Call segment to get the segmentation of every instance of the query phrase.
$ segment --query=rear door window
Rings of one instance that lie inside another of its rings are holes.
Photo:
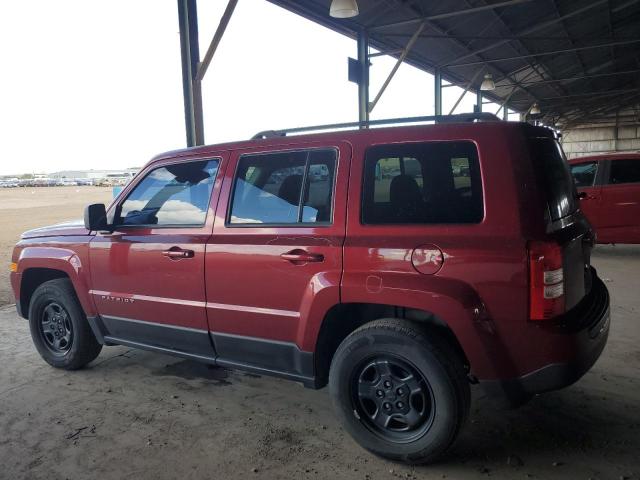
[[[541,181],[546,198],[551,220],[557,220],[574,213],[577,209],[577,195],[573,178],[563,151],[559,144],[553,137],[531,138],[531,145],[534,167]]]
[[[332,198],[337,156],[337,151],[332,149],[315,149],[313,150],[244,155],[240,158],[234,184],[234,188],[228,221],[228,225],[289,225],[315,223],[331,223],[332,205]]]
[[[574,181],[576,187],[590,187],[594,185],[596,177],[598,162],[588,162],[586,163],[574,164],[570,166],[571,171]]]
[[[366,151],[362,208],[362,223],[367,224],[404,224],[479,223],[483,217],[483,204],[481,180],[476,147],[470,142],[430,142],[424,143],[397,144],[371,147]]]
[[[610,176],[610,184],[619,184],[640,183],[640,159],[620,159],[611,161]]]

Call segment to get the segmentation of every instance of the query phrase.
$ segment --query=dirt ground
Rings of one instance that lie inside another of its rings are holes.
[[[65,221],[82,218],[85,205],[93,203],[108,203],[111,199],[112,189],[108,187],[95,187],[84,186],[80,187],[1,188],[0,190],[0,305],[14,302],[8,280],[8,266],[10,262],[13,247],[24,231]]]
[[[119,347],[107,347],[87,369],[69,373],[51,368],[41,360],[31,343],[27,321],[18,318],[12,306],[0,307],[0,479],[239,479],[256,478],[279,479],[485,479],[640,479],[640,328],[637,321],[640,310],[640,246],[601,246],[594,253],[593,261],[612,293],[612,328],[609,343],[598,363],[581,381],[565,390],[540,396],[518,410],[502,411],[474,390],[470,421],[448,456],[435,466],[409,467],[381,460],[361,449],[342,429],[333,416],[327,390],[311,391],[291,382],[202,365],[162,355]],[[23,229],[69,218],[57,215],[56,206],[68,201],[80,216],[84,203],[108,200],[111,192],[83,186],[80,196],[74,187],[55,189],[55,201],[27,190],[0,191],[0,224],[13,238],[2,238],[3,253]],[[7,194],[15,206],[7,210]]]

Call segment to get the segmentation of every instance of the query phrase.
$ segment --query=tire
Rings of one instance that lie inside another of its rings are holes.
[[[431,463],[440,457],[453,443],[465,422],[470,408],[470,391],[465,369],[459,356],[442,337],[406,320],[384,319],[367,323],[350,334],[339,346],[332,360],[329,375],[330,396],[337,414],[345,428],[361,446],[375,454],[392,460],[415,464]]]
[[[40,285],[34,292],[30,302],[28,315],[32,339],[37,350],[44,360],[54,367],[69,370],[73,370],[81,368],[95,359],[100,353],[102,346],[95,338],[69,279],[64,278],[51,280]]]

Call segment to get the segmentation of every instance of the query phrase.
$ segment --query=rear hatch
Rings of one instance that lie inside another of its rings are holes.
[[[547,205],[546,215],[547,235],[561,247],[564,285],[564,310],[568,311],[577,304],[590,292],[592,284],[592,275],[590,267],[590,257],[594,242],[594,235],[591,226],[579,209],[577,193],[567,160],[561,147],[555,136],[550,131],[538,135],[534,133],[529,139],[531,151],[538,182],[544,193]],[[535,131],[544,131],[542,128]]]

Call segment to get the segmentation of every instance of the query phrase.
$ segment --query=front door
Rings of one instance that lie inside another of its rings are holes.
[[[581,194],[580,204],[580,208],[583,212],[596,231],[601,224],[603,214],[601,193],[602,187],[599,180],[602,178],[602,170],[606,163],[602,161],[590,161],[582,163],[572,163],[570,166],[571,171],[576,187]]]
[[[339,290],[342,267],[342,249],[345,233],[346,199],[350,150],[348,145],[338,143],[287,148],[280,151],[247,150],[233,155],[224,181],[213,234],[207,247],[206,264],[207,312],[218,363],[222,365],[241,365],[266,370],[304,381],[313,376],[312,353],[316,336],[325,312],[340,301]]]
[[[109,342],[210,357],[214,354],[208,335],[205,304],[204,269],[206,243],[211,234],[213,223],[212,193],[223,157],[156,163],[139,174],[139,180],[121,195],[122,200],[112,206],[108,214],[115,226],[113,233],[98,233],[90,243],[91,289],[105,338]]]

